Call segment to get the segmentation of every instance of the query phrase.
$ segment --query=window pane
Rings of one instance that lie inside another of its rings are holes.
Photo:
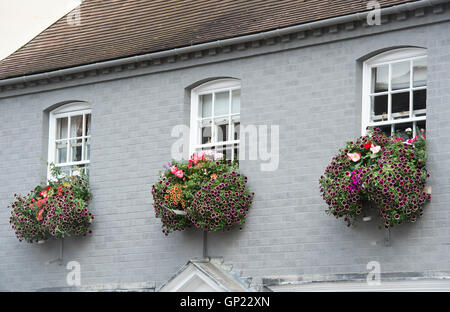
[[[56,151],[55,160],[56,164],[65,163],[67,162],[67,141],[63,141],[65,142],[57,142],[56,145]]]
[[[212,137],[211,126],[201,127],[201,144],[205,144],[213,142],[212,141]]]
[[[418,117],[419,116],[425,116],[426,114],[426,89],[422,90],[418,90],[413,92],[413,112],[414,116]]]
[[[240,113],[240,104],[241,90],[233,90],[232,93],[232,109],[231,113]]]
[[[66,117],[64,118],[58,118],[56,124],[56,139],[63,139],[67,138],[68,130],[68,118]]]
[[[216,118],[214,122],[215,122],[217,134],[216,133],[217,140],[216,142],[228,141],[229,121],[229,120],[226,116],[225,118]]]
[[[231,160],[233,156],[233,145],[218,145],[220,146],[215,146],[215,152],[224,154],[223,155],[223,158],[229,160]]]
[[[70,143],[71,149],[70,158],[71,156],[70,162],[82,161],[82,139],[78,139],[76,140],[71,140]]]
[[[66,174],[67,176],[71,176],[75,174],[73,173],[84,173],[88,174],[89,173],[87,165],[75,165],[71,166],[64,166],[58,167],[61,169],[62,173]]]
[[[416,124],[416,134],[419,134],[426,135],[426,121],[417,121]]]
[[[382,95],[380,96],[372,96],[371,111],[371,121],[383,121],[387,120],[388,106],[388,96],[386,95]]]
[[[224,154],[224,158],[228,160],[237,160],[239,159],[238,155],[239,153],[239,149],[238,144],[233,144],[231,145],[223,146],[220,151],[220,152]]]
[[[403,93],[392,94],[392,111],[391,111],[393,120],[394,119],[405,118],[409,118],[409,92],[401,92]]]
[[[416,87],[422,86],[426,86],[427,82],[427,58],[417,60],[413,61],[413,86]]]
[[[73,167],[69,166],[64,166],[60,167],[62,173],[66,175],[66,176],[70,176],[71,174],[71,168]]]
[[[392,90],[395,90],[409,88],[410,84],[410,61],[405,61],[407,62],[401,62],[392,64]]]
[[[83,161],[84,160],[90,160],[90,147],[91,139],[89,138],[84,140],[85,144],[84,142],[85,146],[85,153]]]
[[[206,117],[211,117],[212,113],[212,94],[207,94],[205,95],[201,95],[200,98],[201,117],[205,118]]]
[[[215,93],[214,111],[214,115],[216,116],[225,115],[229,114],[229,90],[225,92]]]
[[[234,116],[232,117],[233,133],[233,140],[239,140],[240,138],[240,117],[238,116]]]
[[[71,123],[70,128],[71,128],[70,132],[70,136],[71,138],[80,137],[82,136],[82,128],[83,122],[82,115],[77,115],[79,116],[72,116],[70,121]]]
[[[391,125],[386,125],[382,126],[378,126],[374,128],[379,128],[385,135],[390,136],[391,134]]]
[[[395,135],[402,137],[405,140],[411,139],[413,136],[413,122],[407,122],[409,123],[394,124],[394,131]]]
[[[85,135],[87,136],[91,135],[91,114],[86,114],[85,119],[86,119],[85,122],[86,122],[85,127]]]
[[[239,146],[238,144],[234,144],[233,147],[233,160],[239,160]]]
[[[389,91],[388,90],[388,73],[389,69],[388,65],[384,65],[378,67],[372,68],[372,84],[371,91],[372,93],[377,92]]]

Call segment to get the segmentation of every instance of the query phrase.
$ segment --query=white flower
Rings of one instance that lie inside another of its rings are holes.
[[[216,152],[212,150],[207,150],[203,152],[206,157],[207,158],[211,160],[219,160],[223,159],[223,154],[221,153]]]
[[[347,157],[353,161],[354,162],[355,162],[359,161],[361,157],[361,153],[347,153]]]
[[[80,171],[79,170],[75,170],[72,172],[72,176],[80,176]]]
[[[412,132],[412,129],[410,128],[408,128],[404,131],[407,132]]]
[[[371,152],[375,154],[379,152],[381,150],[381,146],[376,146],[372,144],[371,149],[370,147]]]
[[[215,160],[219,160],[223,159],[223,154],[221,153],[215,153],[214,158]]]

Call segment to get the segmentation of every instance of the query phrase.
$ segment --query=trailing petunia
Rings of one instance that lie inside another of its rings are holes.
[[[338,218],[343,218],[349,226],[354,223],[365,207],[365,202],[372,202],[377,208],[382,221],[382,226],[387,228],[406,222],[415,222],[423,213],[424,204],[432,198],[425,191],[426,180],[429,176],[425,167],[426,159],[425,135],[419,135],[409,142],[396,137],[387,137],[381,133],[380,129],[369,130],[369,135],[363,136],[355,141],[348,142],[345,148],[341,149],[331,162],[320,179],[320,190],[328,208],[327,213]],[[370,151],[366,149],[369,143],[371,144]]]
[[[247,178],[239,173],[237,162],[232,162],[224,159],[223,154],[212,151],[203,151],[193,154],[187,162],[171,162],[176,170],[168,169],[160,173],[159,181],[152,186],[153,204],[156,217],[162,220],[162,231],[166,235],[173,231],[183,230],[193,226],[204,231],[215,231],[228,230],[235,226],[242,225],[253,200],[254,194],[250,192],[247,186]]]
[[[69,236],[84,236],[92,232],[89,228],[91,223],[95,216],[88,211],[88,203],[92,196],[89,187],[88,176],[83,173],[77,176],[63,177],[59,169],[53,166],[51,166],[52,176],[56,177],[61,176],[61,178],[56,180],[50,180],[46,186],[41,185],[37,186],[25,196],[15,194],[15,201],[10,205],[11,210],[10,223],[19,241],[25,240],[30,243],[53,238],[63,238]]]

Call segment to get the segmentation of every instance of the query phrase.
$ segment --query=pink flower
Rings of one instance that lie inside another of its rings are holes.
[[[394,139],[397,141],[403,141],[403,138],[398,137]]]
[[[370,151],[375,154],[379,152],[381,150],[381,146],[376,146],[372,144],[370,148]]]
[[[189,160],[189,163],[193,163],[194,166],[198,164],[197,163],[203,158],[203,152],[201,152],[197,153],[192,154],[192,155]],[[200,157],[199,156],[200,153],[201,153],[202,153]]]
[[[183,178],[184,173],[181,169],[179,171],[178,169],[175,173],[175,177],[176,176],[179,178]]]
[[[172,166],[170,170],[172,174],[175,174],[176,173],[178,169],[177,166],[173,165],[175,166]]]
[[[201,151],[197,153],[197,156],[199,160],[204,158],[205,153],[202,151]]]
[[[361,157],[361,153],[347,153],[348,158],[352,160],[354,162],[355,162],[359,161]]]
[[[417,134],[414,138],[407,140],[407,143],[411,143],[409,144],[416,142],[418,137],[420,136],[418,135]]]

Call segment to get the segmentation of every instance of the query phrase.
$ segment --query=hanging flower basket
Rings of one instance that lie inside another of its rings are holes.
[[[369,202],[377,209],[382,221],[382,226],[389,228],[395,225],[408,222],[415,222],[417,218],[423,215],[423,205],[432,198],[425,190],[425,183],[429,175],[425,167],[426,161],[426,146],[425,135],[421,134],[411,139],[406,140],[400,137],[388,137],[383,134],[380,129],[369,130],[369,135],[360,137],[355,141],[348,142],[345,148],[341,149],[326,169],[324,174],[320,179],[320,191],[329,208],[327,213],[338,218],[344,218],[348,226],[354,223],[365,208],[364,202]]]
[[[160,173],[160,180],[152,186],[152,193],[154,202],[155,216],[162,220],[162,231],[166,235],[173,231],[180,230],[193,226],[204,231],[219,231],[228,230],[237,225],[245,224],[245,218],[253,200],[254,194],[250,192],[246,186],[247,178],[239,173],[237,163],[224,160],[222,154],[211,151],[194,153],[188,162],[173,162],[166,165],[166,170]]]
[[[88,203],[92,196],[89,187],[88,176],[82,173],[78,176],[64,177],[58,168],[51,166],[52,176],[61,177],[56,180],[48,181],[48,185],[41,185],[37,186],[28,194],[24,196],[15,194],[15,201],[10,205],[11,210],[10,223],[19,241],[25,240],[30,243],[35,242],[42,243],[51,238],[63,238],[69,236],[84,236],[91,233],[89,229],[91,223],[95,216],[88,211]]]

